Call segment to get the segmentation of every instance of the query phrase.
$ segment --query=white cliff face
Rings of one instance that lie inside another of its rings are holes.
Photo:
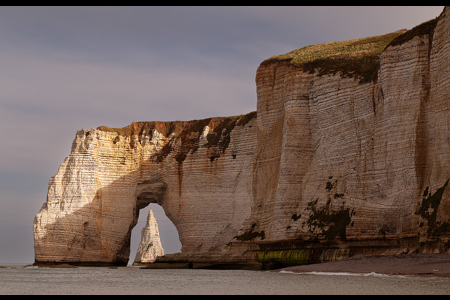
[[[356,240],[416,239],[418,243],[428,243],[439,236],[442,242],[428,248],[414,247],[413,251],[448,251],[449,231],[444,230],[449,223],[450,213],[447,206],[450,200],[446,182],[450,179],[449,141],[446,137],[450,131],[448,123],[450,86],[449,75],[450,20],[446,8],[438,21],[435,29],[385,49],[381,56],[377,81],[363,84],[352,78],[342,78],[340,74],[319,76],[295,67],[288,62],[278,61],[260,65],[256,77],[258,100],[258,140],[253,181],[254,199],[252,214],[242,232],[264,233],[266,243],[287,240],[329,239]],[[433,198],[435,208],[431,209]]]
[[[248,181],[256,139],[255,112],[247,115],[225,118],[216,118],[183,122],[150,122],[134,123],[121,131],[105,128],[78,131],[72,147],[72,152],[49,182],[47,201],[35,218],[34,229],[36,262],[76,262],[82,264],[115,264],[124,265],[128,262],[131,229],[137,224],[137,212],[150,203],[159,203],[177,228],[183,251],[218,251],[236,235],[250,211],[251,190]]]
[[[136,158],[136,151],[131,151],[122,145],[130,143],[130,138],[121,139],[115,134],[95,129],[78,131],[72,147],[72,153],[60,167],[56,175],[50,179],[47,201],[35,218],[34,224],[35,240],[35,254],[37,258],[44,256],[46,260],[65,261],[107,261],[128,260],[129,250],[126,245],[129,241],[129,232],[130,222],[134,222],[136,201],[134,196],[139,162]],[[158,143],[146,143],[141,155],[147,156],[157,151]],[[107,188],[112,185],[119,188]]]
[[[161,256],[164,255],[164,250],[161,243],[159,234],[158,225],[151,209],[148,214],[146,225],[144,227],[141,232],[141,241],[133,264],[136,265],[151,263],[155,261],[157,256]]]
[[[390,45],[381,54],[377,80],[366,83],[347,77],[306,72],[285,61],[272,61],[259,67],[256,75],[257,97],[257,114],[181,122],[139,122],[120,129],[102,128],[78,131],[72,147],[72,152],[49,183],[47,202],[35,218],[34,229],[36,262],[70,262],[124,264],[128,261],[131,230],[137,221],[137,211],[150,203],[159,203],[177,228],[184,254],[208,253],[225,257],[232,255],[256,259],[254,253],[270,247],[278,251],[305,250],[317,246],[324,253],[331,247],[362,253],[417,252],[450,252],[450,192],[447,186],[450,179],[450,51],[450,15],[446,6],[433,29],[422,32],[414,30],[406,32],[403,42]]]

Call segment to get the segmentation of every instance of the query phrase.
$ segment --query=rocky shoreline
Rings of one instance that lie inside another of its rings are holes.
[[[315,272],[338,273],[347,273],[364,274],[373,273],[391,275],[421,276],[444,277],[450,278],[450,253],[440,253],[438,254],[408,254],[386,255],[356,255],[348,259],[333,262],[296,266],[273,270],[270,272],[282,272],[305,273]]]

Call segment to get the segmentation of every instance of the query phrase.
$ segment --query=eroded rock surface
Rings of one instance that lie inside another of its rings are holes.
[[[256,142],[256,112],[246,115],[181,122],[138,122],[124,128],[114,129],[103,127],[96,129],[78,131],[72,146],[72,152],[61,165],[56,175],[50,179],[47,201],[35,218],[34,229],[36,263],[69,262],[84,264],[126,264],[129,258],[129,249],[131,230],[136,225],[140,210],[150,203],[158,203],[177,228],[183,252],[199,252],[218,251],[237,234],[245,219],[250,213],[251,186],[248,181],[250,177],[252,159]]]
[[[159,203],[178,230],[182,247],[182,253],[159,257],[157,261],[235,262],[286,263],[292,264],[345,258],[356,254],[429,253],[450,251],[450,139],[450,14],[447,6],[439,17],[398,35],[380,54],[376,77],[357,78],[349,71],[310,69],[296,65],[285,59],[270,59],[262,63],[256,72],[257,112],[240,116],[180,122],[139,122],[118,130],[105,127],[78,131],[70,155],[50,181],[47,201],[35,219],[34,226],[36,262],[81,262],[123,264],[128,260],[130,231],[137,221],[139,209],[150,203]]]
[[[161,243],[159,234],[158,225],[155,218],[154,219],[153,211],[149,210],[146,224],[141,232],[141,241],[133,264],[136,265],[152,263],[156,260],[157,256],[161,256],[164,255],[164,250]]]

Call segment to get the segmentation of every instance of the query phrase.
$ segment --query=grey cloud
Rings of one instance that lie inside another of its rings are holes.
[[[9,141],[8,147],[1,148],[0,153],[9,158],[0,162],[0,168],[27,170],[45,170],[58,152],[67,156],[75,131],[84,128],[89,129],[104,125],[112,127],[123,127],[135,121],[157,120],[161,121],[198,119],[215,116],[244,114],[256,109],[256,94],[252,77],[244,78],[240,72],[234,74],[217,72],[213,74],[194,69],[190,71],[173,68],[157,70],[128,67],[111,64],[93,64],[38,60],[21,55],[0,57],[0,62],[5,68],[0,71],[0,86],[2,93],[0,100],[0,126],[4,128],[13,127],[12,131],[8,130],[0,131],[0,139]],[[36,150],[28,156],[31,147]]]

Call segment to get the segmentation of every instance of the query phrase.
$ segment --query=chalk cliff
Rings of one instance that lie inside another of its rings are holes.
[[[161,256],[164,255],[164,250],[161,243],[159,234],[158,225],[155,218],[154,219],[153,211],[149,210],[147,221],[145,226],[141,232],[141,241],[139,246],[137,252],[133,265],[139,265],[143,264],[152,263],[156,260],[157,256]]]
[[[160,122],[136,122],[124,128],[115,129],[104,127],[88,130],[79,130],[73,143],[71,153],[60,167],[56,175],[50,179],[47,200],[34,220],[35,255],[36,263],[62,262],[84,264],[126,264],[129,258],[130,234],[139,216],[139,210],[151,203],[157,203],[162,206],[167,216],[177,228],[183,252],[205,252],[219,250],[235,236],[250,213],[251,186],[249,181],[253,154],[256,142],[256,113],[252,112],[246,115],[190,121]]]
[[[296,264],[340,259],[359,253],[373,254],[450,252],[450,192],[447,187],[450,178],[450,14],[447,6],[439,17],[407,31],[345,42],[350,52],[329,58],[303,59],[302,55],[308,48],[271,58],[261,63],[256,73],[257,111],[246,115],[181,122],[137,122],[119,129],[105,127],[78,131],[69,156],[50,180],[47,201],[34,219],[35,263],[123,264],[128,261],[131,230],[136,223],[140,209],[150,203],[159,203],[177,228],[183,252],[159,257],[157,263],[184,262],[209,264]],[[375,41],[381,41],[380,53],[371,52]]]

